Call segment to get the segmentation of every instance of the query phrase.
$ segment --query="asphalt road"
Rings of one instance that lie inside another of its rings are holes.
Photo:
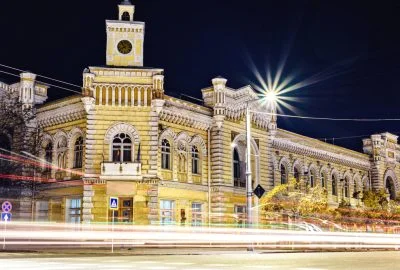
[[[224,254],[219,254],[211,253],[199,255],[166,255],[158,256],[154,255],[150,256],[94,256],[90,257],[78,256],[71,257],[49,256],[45,254],[32,254],[20,253],[14,254],[1,253],[0,264],[0,269],[28,269],[32,270],[39,269],[43,270],[90,269],[102,270],[105,269],[166,270],[174,270],[181,269],[190,270],[211,269],[215,270],[224,269],[244,269],[273,269],[313,270],[336,269],[361,269],[365,270],[372,269],[399,269],[400,265],[400,252],[392,251],[394,252],[360,252],[310,253],[281,253],[259,254],[242,252],[238,253]]]

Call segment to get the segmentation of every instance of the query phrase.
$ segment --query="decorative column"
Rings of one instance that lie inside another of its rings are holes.
[[[83,205],[83,223],[90,223],[93,219],[92,210],[93,206],[92,199],[94,195],[93,186],[86,183],[91,181],[84,181],[99,177],[95,174],[94,165],[95,156],[96,152],[94,148],[95,142],[95,118],[94,112],[95,106],[95,99],[91,96],[86,96],[81,99],[83,103],[85,110],[87,114],[87,133],[85,143],[86,143],[84,156],[85,158],[84,174],[83,179],[84,184]]]

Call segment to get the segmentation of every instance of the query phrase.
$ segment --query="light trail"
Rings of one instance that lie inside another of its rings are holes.
[[[309,232],[277,230],[243,229],[178,227],[113,225],[115,230],[111,231],[111,225],[77,225],[55,224],[9,223],[7,227],[7,232],[0,232],[0,238],[6,237],[6,245],[17,246],[28,246],[44,248],[51,248],[55,246],[65,246],[69,247],[80,246],[89,246],[106,247],[112,244],[119,246],[182,248],[204,248],[208,247],[233,248],[248,247],[249,245],[258,248],[330,249],[347,248],[364,249],[393,249],[398,250],[400,246],[400,234],[394,234],[338,233],[330,232]]]

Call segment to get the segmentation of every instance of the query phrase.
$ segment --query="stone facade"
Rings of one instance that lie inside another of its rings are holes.
[[[386,188],[391,198],[395,198],[400,187],[398,182],[400,155],[400,147],[397,143],[397,137],[388,133],[373,135],[364,141],[364,153],[359,153],[286,131],[278,128],[273,108],[260,102],[258,95],[250,85],[235,90],[227,86],[227,80],[220,77],[213,79],[211,86],[202,90],[203,104],[197,104],[166,95],[164,91],[164,69],[143,67],[144,23],[133,22],[134,6],[125,0],[119,7],[119,21],[107,21],[107,66],[100,67],[90,66],[83,73],[82,97],[77,95],[39,106],[37,110],[37,122],[44,132],[41,142],[40,158],[43,162],[40,178],[49,180],[41,183],[35,196],[37,202],[44,204],[34,211],[46,211],[46,220],[74,222],[109,222],[113,214],[118,221],[138,224],[179,223],[186,224],[211,223],[218,224],[241,223],[246,205],[245,174],[246,140],[245,119],[247,106],[251,106],[251,152],[252,184],[253,188],[260,184],[268,191],[275,186],[294,178],[303,192],[316,185],[322,185],[327,189],[330,206],[335,207],[344,200],[354,207],[362,206],[360,198],[364,190]],[[109,208],[109,197],[118,197],[120,201],[119,209],[114,214]],[[28,78],[35,85],[34,74],[20,77],[23,83]],[[258,212],[258,199],[253,195],[254,212]],[[123,39],[130,43],[125,47],[118,43]],[[50,171],[46,165],[46,161],[53,165]],[[33,104],[31,100],[26,100],[29,107]]]

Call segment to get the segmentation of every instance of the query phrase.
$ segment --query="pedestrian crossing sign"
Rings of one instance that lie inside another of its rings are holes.
[[[118,198],[114,197],[110,197],[109,206],[110,210],[118,210]]]

